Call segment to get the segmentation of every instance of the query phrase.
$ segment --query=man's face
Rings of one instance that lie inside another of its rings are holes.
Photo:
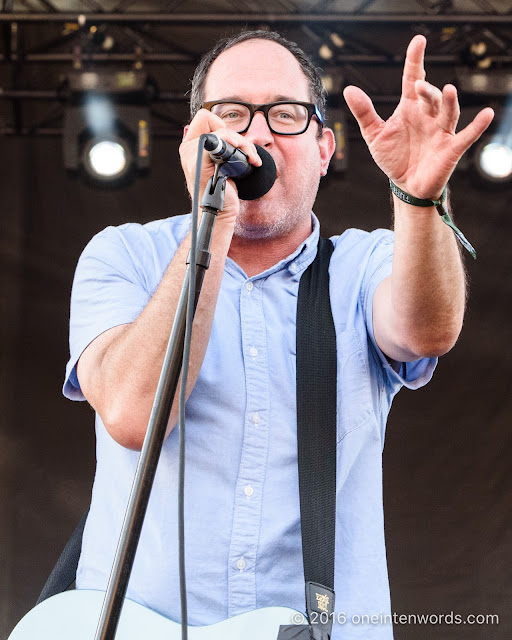
[[[277,166],[277,179],[271,190],[262,198],[252,201],[242,201],[234,235],[246,238],[260,239],[283,236],[301,227],[310,226],[310,214],[317,192],[320,176],[325,174],[333,149],[332,133],[327,129],[319,140],[317,122],[314,117],[305,133],[294,136],[282,136],[271,133],[262,112],[257,112],[244,136],[254,143],[264,147],[272,156]],[[204,93],[204,101],[230,99],[260,104],[283,100],[311,101],[307,79],[295,57],[286,49],[275,42],[263,40],[251,40],[234,46],[221,54],[212,65],[207,77]]]

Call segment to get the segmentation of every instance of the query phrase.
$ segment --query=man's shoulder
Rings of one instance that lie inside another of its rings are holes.
[[[130,242],[132,239],[138,242],[144,238],[156,242],[160,239],[177,238],[183,239],[190,229],[190,223],[191,219],[190,214],[185,214],[151,221],[146,223],[130,222],[115,226],[108,226],[98,233],[94,238],[109,239],[114,243],[116,240]]]
[[[130,222],[115,226],[108,226],[93,236],[83,251],[82,259],[93,256],[101,259],[116,256],[125,256],[133,258],[150,253],[164,254],[167,256],[177,249],[190,230],[190,215],[182,215],[156,220],[143,224],[135,222]]]
[[[367,258],[376,250],[392,253],[394,238],[394,233],[388,229],[378,229],[371,231],[367,231],[354,228],[346,229],[342,234],[335,236],[331,236],[330,239],[333,243],[335,256],[349,260],[358,258],[360,260]]]
[[[358,229],[348,229],[342,235],[333,237],[334,251],[331,258],[329,270],[332,279],[336,284],[334,294],[341,302],[355,296],[365,295],[372,288],[374,284],[388,276],[391,271],[394,235],[392,231],[384,229],[378,229],[370,232]]]

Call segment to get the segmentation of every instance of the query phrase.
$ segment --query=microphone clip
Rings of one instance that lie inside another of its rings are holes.
[[[226,183],[228,178],[229,177],[220,172],[221,164],[216,164],[214,175],[209,180],[205,189],[200,205],[203,209],[207,208],[213,211],[215,214],[223,210],[224,204]]]

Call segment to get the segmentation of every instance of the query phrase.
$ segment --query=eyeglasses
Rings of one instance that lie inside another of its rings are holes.
[[[225,123],[226,127],[230,128],[241,134],[247,131],[256,112],[261,111],[264,115],[270,130],[275,134],[282,135],[297,135],[306,131],[313,116],[317,118],[321,126],[323,126],[323,118],[317,106],[311,103],[292,101],[281,101],[259,105],[237,101],[227,100],[204,102],[202,107],[210,111],[221,118]]]

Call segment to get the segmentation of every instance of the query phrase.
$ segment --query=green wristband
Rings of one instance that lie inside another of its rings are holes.
[[[455,235],[464,248],[476,259],[476,251],[464,235],[457,227],[454,223],[450,215],[444,206],[447,193],[447,187],[445,187],[439,200],[421,199],[415,197],[405,192],[395,185],[390,178],[389,182],[391,190],[399,199],[411,205],[421,207],[435,207],[440,215],[444,223],[452,229]]]

